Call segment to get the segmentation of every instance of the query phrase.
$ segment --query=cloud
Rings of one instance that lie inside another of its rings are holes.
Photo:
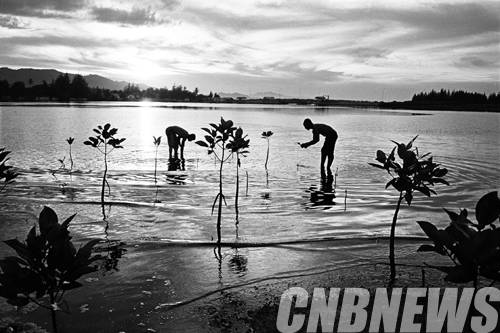
[[[16,17],[5,15],[0,15],[0,27],[4,27],[8,29],[22,29],[26,28],[26,24]]]
[[[497,55],[487,56],[473,55],[461,57],[456,63],[456,67],[460,67],[483,68],[498,68],[500,63],[498,59],[499,54],[495,54]]]
[[[156,17],[156,13],[149,8],[145,9],[136,8],[136,7],[129,11],[120,9],[104,7],[93,7],[92,10],[92,14],[97,21],[102,22],[109,22],[118,23],[126,25],[138,25],[159,24],[164,22],[164,21]]]
[[[176,8],[180,5],[180,0],[161,0],[161,6],[163,9],[172,10]]]
[[[64,13],[66,13],[83,8],[86,4],[86,0],[0,0],[0,13],[22,16],[45,17],[57,17],[61,14],[65,17]]]
[[[78,48],[107,47],[112,47],[117,44],[111,40],[103,39],[98,40],[93,38],[80,36],[70,36],[48,35],[43,36],[0,37],[0,44],[6,48],[12,49],[18,47],[27,47],[31,48],[36,47],[55,47],[60,46],[72,48]]]

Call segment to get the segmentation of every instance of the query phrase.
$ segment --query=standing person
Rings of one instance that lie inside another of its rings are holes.
[[[181,148],[180,154],[181,160],[184,160],[184,149],[186,140],[191,141],[195,140],[195,134],[190,134],[184,129],[178,126],[171,126],[166,128],[165,133],[167,137],[169,148],[169,159],[172,159],[172,152],[174,152],[174,159],[177,160],[178,158],[178,148]]]
[[[312,130],[313,134],[313,139],[309,142],[300,144],[301,148],[306,148],[317,143],[320,139],[320,135],[324,136],[325,138],[324,144],[321,150],[321,175],[324,176],[325,172],[324,167],[325,161],[328,157],[327,166],[327,171],[329,176],[333,175],[332,174],[331,167],[334,159],[334,151],[336,142],[338,138],[337,132],[333,128],[328,125],[324,124],[315,124],[308,118],[304,120],[303,124],[306,130]]]

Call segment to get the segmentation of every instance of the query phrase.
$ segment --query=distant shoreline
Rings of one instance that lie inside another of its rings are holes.
[[[181,100],[159,99],[137,100],[133,99],[121,100],[103,100],[71,99],[65,102],[54,100],[21,100],[16,101],[0,99],[0,106],[6,106],[18,104],[25,104],[29,106],[30,103],[44,103],[57,105],[71,103],[80,103],[82,104],[96,102],[141,102],[146,101],[150,102],[173,103],[211,104],[268,105],[287,105],[323,107],[341,107],[385,109],[404,110],[451,111],[482,112],[492,112],[496,113],[500,112],[500,106],[493,104],[441,104],[437,103],[431,104],[417,103],[409,101],[399,102],[360,101],[350,100],[329,100],[319,101],[315,99],[306,99],[292,98],[282,99],[278,98],[268,99],[247,99],[239,100],[231,98],[225,98],[217,101],[195,101]]]

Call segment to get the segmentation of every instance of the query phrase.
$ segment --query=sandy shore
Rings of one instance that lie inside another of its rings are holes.
[[[66,297],[68,313],[58,313],[59,332],[275,332],[276,318],[280,297],[285,290],[293,286],[299,286],[311,292],[316,287],[360,287],[367,288],[386,287],[388,282],[387,241],[366,240],[361,242],[343,241],[320,242],[316,244],[280,245],[236,250],[229,248],[223,248],[224,258],[220,264],[213,256],[213,247],[184,246],[157,244],[139,244],[127,247],[127,252],[119,262],[118,271],[104,273],[100,272],[82,279],[84,286],[68,293]],[[436,257],[431,254],[415,252],[421,241],[406,241],[398,241],[397,248],[398,275],[396,286],[405,287],[443,287],[452,285],[443,281],[443,274],[433,269],[423,268],[424,262],[434,264],[448,264],[446,258]],[[25,327],[24,332],[50,331],[49,314],[44,310],[31,305],[19,312],[2,302],[0,332],[10,332],[7,326]],[[270,268],[273,262],[278,266],[274,271]]]

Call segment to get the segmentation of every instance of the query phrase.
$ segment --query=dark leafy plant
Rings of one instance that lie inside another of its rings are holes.
[[[417,137],[416,135],[408,144],[400,143],[393,141],[396,145],[388,155],[381,150],[377,150],[376,159],[380,164],[368,163],[375,167],[386,171],[392,178],[385,186],[387,188],[391,186],[399,192],[399,196],[391,225],[389,258],[391,271],[390,276],[390,282],[394,281],[396,274],[394,253],[395,231],[398,215],[402,201],[405,200],[410,207],[415,191],[421,192],[428,197],[436,193],[431,187],[438,183],[449,185],[443,178],[448,172],[446,168],[440,168],[438,164],[434,163],[430,152],[420,156],[417,147],[413,148],[413,144]],[[399,158],[397,161],[395,156],[396,152]]]
[[[76,215],[75,213],[60,224],[56,213],[48,207],[44,207],[39,216],[38,226],[39,234],[34,226],[30,230],[24,243],[16,239],[6,240],[6,244],[16,251],[17,256],[10,256],[0,260],[0,267],[2,271],[0,275],[0,296],[6,298],[8,303],[17,306],[24,306],[32,302],[51,311],[52,321],[54,332],[57,332],[56,313],[64,305],[63,298],[65,292],[83,286],[77,280],[82,276],[97,270],[97,266],[91,264],[101,257],[92,255],[92,249],[99,241],[93,239],[77,250],[72,242],[68,229],[69,224]]]
[[[235,199],[236,221],[238,225],[238,218],[239,212],[238,208],[239,188],[239,169],[241,165],[240,156],[245,157],[249,153],[248,149],[250,140],[246,139],[248,135],[243,135],[243,129],[239,128],[232,133],[229,143],[227,145],[228,149],[230,149],[232,153],[236,155],[236,190]]]
[[[5,150],[5,148],[0,148],[0,192],[2,192],[8,184],[10,184],[17,176],[18,178],[18,173],[12,170],[12,166],[6,165],[6,163],[9,159],[8,155],[12,152],[10,151]]]
[[[420,246],[418,252],[433,252],[449,257],[456,266],[431,266],[446,273],[445,280],[456,283],[462,283],[473,282],[475,288],[478,284],[478,278],[481,276],[500,283],[500,230],[495,222],[500,222],[500,200],[496,191],[487,194],[480,198],[475,207],[475,216],[478,223],[474,223],[468,219],[468,211],[464,208],[457,213],[444,209],[451,221],[445,229],[439,229],[432,223],[425,221],[417,222],[434,245],[425,244]]]
[[[261,133],[262,138],[263,138],[267,140],[267,150],[266,157],[265,166],[266,172],[268,168],[267,167],[269,155],[270,142],[270,138],[274,133],[271,131],[265,131]]]
[[[104,200],[105,186],[108,185],[108,196],[110,191],[109,188],[109,184],[106,179],[108,170],[108,163],[107,158],[110,153],[115,149],[124,147],[121,144],[127,139],[123,138],[119,138],[115,137],[117,133],[118,129],[116,128],[111,128],[111,125],[108,123],[103,126],[99,126],[93,130],[97,135],[93,137],[89,137],[89,140],[85,141],[84,140],[84,144],[96,148],[104,157],[104,170],[101,191],[101,202],[104,206]]]
[[[222,201],[226,202],[223,192],[223,164],[232,156],[232,150],[227,146],[230,138],[236,129],[233,125],[233,121],[229,120],[225,121],[221,116],[221,120],[219,124],[210,123],[210,128],[201,128],[209,135],[205,135],[203,140],[196,141],[196,144],[207,148],[209,155],[213,153],[219,164],[219,192],[215,198],[212,208],[212,215],[218,199],[217,237],[217,242],[220,250],[221,236],[222,203]]]

